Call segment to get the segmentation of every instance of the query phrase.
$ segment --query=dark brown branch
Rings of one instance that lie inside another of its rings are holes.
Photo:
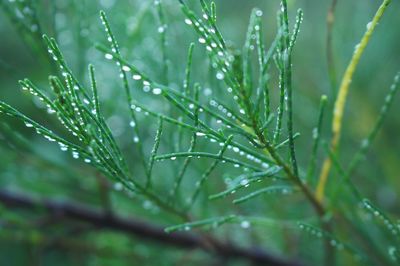
[[[250,261],[255,264],[266,265],[291,266],[300,265],[300,263],[294,262],[290,262],[258,249],[245,249],[229,243],[224,243],[214,239],[205,242],[203,237],[190,233],[177,232],[168,234],[160,227],[146,222],[133,219],[122,218],[117,216],[110,216],[109,214],[100,212],[92,208],[70,203],[63,203],[50,200],[35,200],[29,197],[21,195],[16,195],[9,192],[0,190],[0,202],[8,207],[17,208],[45,210],[50,213],[79,221],[88,223],[98,228],[104,228],[131,234],[141,238],[155,241],[169,245],[187,249],[201,249],[205,251],[227,259],[242,259]]]

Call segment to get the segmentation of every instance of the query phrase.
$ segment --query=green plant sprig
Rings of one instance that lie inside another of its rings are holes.
[[[188,202],[185,209],[190,210],[195,202],[203,187],[205,183],[211,174],[216,168],[220,162],[227,161],[229,161],[225,158],[223,158],[223,155],[227,149],[231,142],[233,137],[234,136],[230,135],[224,144],[215,158],[216,159],[202,175],[195,185],[195,190]]]
[[[276,167],[272,167],[265,171],[250,173],[251,174],[246,173],[239,176],[235,178],[235,179],[228,183],[228,189],[223,191],[216,194],[211,195],[207,198],[210,200],[214,200],[222,198],[234,193],[235,192],[239,190],[247,187],[251,184],[257,182],[259,182],[266,178],[277,178],[276,174],[280,172],[281,168],[274,166]],[[281,179],[285,179],[283,178],[278,178]]]

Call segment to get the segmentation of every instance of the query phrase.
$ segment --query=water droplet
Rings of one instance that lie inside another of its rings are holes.
[[[114,189],[117,191],[121,191],[123,188],[123,184],[119,182],[118,182],[114,184]]]
[[[159,28],[158,26],[158,31],[159,33],[163,33],[165,31],[165,27],[164,26],[160,26]]]
[[[56,112],[56,111],[50,108],[47,108],[47,112],[48,114],[52,114]]]
[[[242,228],[246,229],[250,227],[250,222],[248,221],[242,221],[240,225]]]
[[[133,139],[134,143],[138,143],[139,141],[139,137],[135,136]]]
[[[44,136],[47,140],[51,142],[55,142],[56,140],[50,137],[51,136],[44,135]]]
[[[109,60],[113,59],[113,55],[107,53],[106,55],[105,53],[105,58]]]
[[[235,169],[236,168],[240,167],[240,165],[238,164],[234,164]]]
[[[135,74],[131,77],[135,80],[140,80],[141,79],[141,75]]]
[[[129,126],[133,128],[137,125],[136,124],[135,121],[131,120],[133,121],[130,121]]]
[[[368,139],[364,139],[363,141],[362,139],[361,146],[363,149],[364,149],[368,147],[369,145],[370,144]]]
[[[314,128],[312,132],[312,135],[313,139],[317,139],[318,137],[318,128]]]
[[[123,72],[124,71],[128,72],[132,69],[128,66],[124,65],[122,68]]]
[[[172,160],[176,160],[177,157],[174,156],[174,157],[169,158]]]
[[[243,186],[247,186],[249,182],[249,180],[247,179],[242,179],[240,182],[241,185]]]
[[[79,153],[75,151],[74,152],[73,150],[72,155],[74,159],[78,159],[79,157]]]
[[[162,90],[159,88],[154,88],[152,92],[154,93],[152,94],[159,95],[162,93]]]
[[[257,17],[258,16],[259,17],[263,15],[263,12],[261,10],[257,10],[255,13]]]
[[[206,40],[205,39],[201,37],[201,38],[198,39],[199,43],[203,43],[202,44],[206,43]]]
[[[204,133],[200,132],[196,132],[196,136],[201,137],[207,135]]]
[[[32,128],[33,126],[33,124],[27,122],[26,124],[25,122],[25,126],[29,128]]]
[[[60,144],[60,147],[61,151],[67,151],[68,150],[67,146],[63,145],[65,144]]]
[[[212,94],[212,90],[209,88],[205,88],[204,91],[204,95],[207,96],[211,95]]]
[[[373,24],[374,23],[371,22],[367,23],[366,28],[368,29],[366,30],[370,30]]]
[[[224,74],[221,72],[217,72],[216,77],[218,80],[223,80],[224,78]]]
[[[150,201],[147,200],[143,202],[143,208],[148,210],[153,208],[153,203]]]
[[[187,25],[192,25],[192,21],[189,19],[187,18],[184,20]]]
[[[85,161],[83,162],[87,163],[91,163],[91,160],[87,158],[83,160]]]

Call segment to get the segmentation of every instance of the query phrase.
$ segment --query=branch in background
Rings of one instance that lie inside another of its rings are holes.
[[[336,97],[336,84],[337,86],[335,63],[333,51],[332,37],[333,33],[333,26],[335,18],[335,11],[337,4],[338,0],[332,0],[332,2],[330,8],[329,8],[326,20],[327,24],[326,51],[327,55],[328,73],[329,75],[331,88],[334,98]]]
[[[134,235],[138,237],[181,248],[190,249],[201,249],[206,252],[213,253],[220,257],[231,259],[244,259],[256,264],[264,265],[291,266],[302,265],[298,262],[290,262],[282,259],[256,248],[250,249],[245,249],[230,243],[224,243],[214,239],[207,238],[208,242],[204,241],[204,238],[192,233],[166,233],[163,228],[146,222],[133,219],[122,218],[97,211],[91,208],[69,203],[63,203],[50,200],[35,200],[29,197],[20,195],[16,195],[6,191],[0,191],[0,202],[8,207],[16,208],[45,210],[58,216],[62,215],[66,218],[88,223],[98,228],[106,229],[110,229]]]
[[[360,42],[356,47],[355,51],[342,79],[341,83],[335,103],[333,112],[332,129],[331,151],[334,155],[338,148],[341,135],[344,111],[348,93],[352,79],[362,55],[376,27],[381,19],[387,8],[391,2],[391,0],[384,0],[373,17],[372,21],[367,24],[367,29]],[[323,164],[316,192],[316,196],[319,202],[323,202],[324,196],[325,188],[332,164],[330,157],[328,155]]]

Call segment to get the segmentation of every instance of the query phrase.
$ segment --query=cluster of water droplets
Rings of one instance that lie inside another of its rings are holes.
[[[35,10],[30,7],[28,1],[26,4],[24,0],[19,0],[18,3],[23,5],[16,5],[14,9],[15,10],[15,14],[18,19],[23,20],[23,22],[20,22],[26,25],[29,26],[30,31],[34,33],[38,31],[39,27],[35,18],[36,14]],[[8,0],[9,3],[13,4],[18,1],[14,0]]]
[[[400,227],[398,224],[397,226],[393,223],[380,211],[370,204],[368,200],[364,200],[362,203],[364,208],[369,212],[375,217],[383,222],[384,225],[387,229],[393,236],[400,237]]]
[[[27,84],[25,84],[22,86],[22,90],[25,91],[27,91],[32,95],[36,97],[41,103],[44,103],[44,105],[47,109],[47,113],[49,114],[53,114],[57,112],[53,109],[53,108],[46,100],[43,96],[38,94],[39,93]]]
[[[132,78],[134,81],[138,81],[142,80],[142,90],[147,93],[148,92],[152,92],[152,94],[156,95],[160,95],[164,92],[163,91],[160,87],[156,86],[154,86],[152,82],[148,80],[143,80],[143,76],[139,73],[130,67],[131,66],[124,65],[123,64],[122,69],[123,71],[132,73]]]
[[[206,23],[209,19],[208,14],[203,14],[203,17],[197,20],[190,18],[186,18],[185,22],[187,25],[195,27],[200,35],[198,39],[198,43],[205,45],[206,49],[208,52],[212,60],[212,68],[218,69],[216,73],[216,78],[219,80],[225,80],[226,76],[228,73],[228,69],[235,58],[225,49],[216,36],[216,31],[214,27],[203,22],[203,18]]]
[[[146,110],[143,110],[142,107],[135,104],[131,104],[130,109],[138,113],[142,113],[142,110],[145,116],[148,116],[149,114],[150,113]],[[134,121],[132,121],[128,124],[133,128],[137,127],[136,126],[136,122]]]
[[[391,259],[396,262],[400,262],[400,253],[399,248],[397,248],[394,246],[390,246],[388,249],[388,253]]]
[[[224,105],[220,104],[215,100],[210,100],[209,103],[209,105],[216,108],[223,113],[228,117],[233,119],[235,120],[236,118]]]
[[[67,79],[66,85],[70,92],[61,92],[62,97],[68,97],[72,100],[70,108],[74,111],[74,118],[59,114],[58,118],[60,122],[73,136],[78,137],[79,141],[83,141],[82,136],[82,128],[85,133],[91,133],[90,129],[91,125],[86,125],[82,115],[81,109],[79,107],[79,96],[74,96],[71,94],[73,89],[75,91],[79,91],[82,89],[77,85],[71,85]],[[67,143],[60,140],[56,138],[50,130],[44,130],[39,128],[35,128],[37,133],[44,136],[48,141],[53,142],[57,141],[59,146],[60,150],[64,152],[70,150],[73,158],[76,159],[83,158],[84,163],[92,163],[92,159],[85,155],[82,156],[74,147],[70,147]],[[50,104],[47,103],[43,97],[39,95],[37,91],[32,88],[32,87],[25,83],[22,89],[29,92],[43,102],[45,102],[47,107],[47,112],[50,114],[57,113]],[[85,97],[83,97],[82,101],[84,105],[95,106],[94,100],[92,101]],[[60,61],[54,54],[54,51],[49,47],[49,53],[54,55],[53,60],[54,59],[58,59],[56,61]],[[29,122],[25,122],[26,127],[31,128],[36,126]],[[66,72],[62,72],[64,77],[69,78],[70,74]],[[93,108],[91,111],[92,114],[96,115],[96,110]],[[62,70],[64,68],[60,63],[59,66]],[[99,163],[99,159],[95,160]],[[100,137],[100,143],[102,140]]]
[[[71,151],[71,154],[74,159],[78,159],[81,157],[79,152],[74,148],[69,146],[70,145],[65,142],[64,142],[56,137],[53,133],[53,132],[49,130],[45,130],[40,128],[29,121],[25,121],[24,123],[27,128],[35,128],[37,134],[42,135],[47,141],[52,142],[57,142],[61,151],[65,152],[69,150]],[[93,161],[89,158],[85,156],[84,161],[86,163],[90,163]]]
[[[262,168],[270,168],[270,165],[266,162],[265,162],[251,154],[247,153],[244,151],[238,146],[232,145],[228,145],[226,149],[231,150],[235,153],[241,156],[246,158],[246,159],[255,163],[261,165]],[[217,143],[220,147],[224,146],[224,142],[219,142],[219,140],[215,137],[206,133],[202,132],[196,132],[196,136],[201,137],[203,137],[207,139],[212,143]],[[250,169],[246,168],[243,170],[247,171]],[[235,167],[239,167],[241,166],[236,164]]]
[[[340,250],[344,249],[344,245],[338,240],[328,236],[328,235],[325,234],[320,230],[311,226],[302,223],[298,223],[299,228],[304,231],[315,237],[320,238],[328,238],[331,246],[336,248],[336,249]]]

